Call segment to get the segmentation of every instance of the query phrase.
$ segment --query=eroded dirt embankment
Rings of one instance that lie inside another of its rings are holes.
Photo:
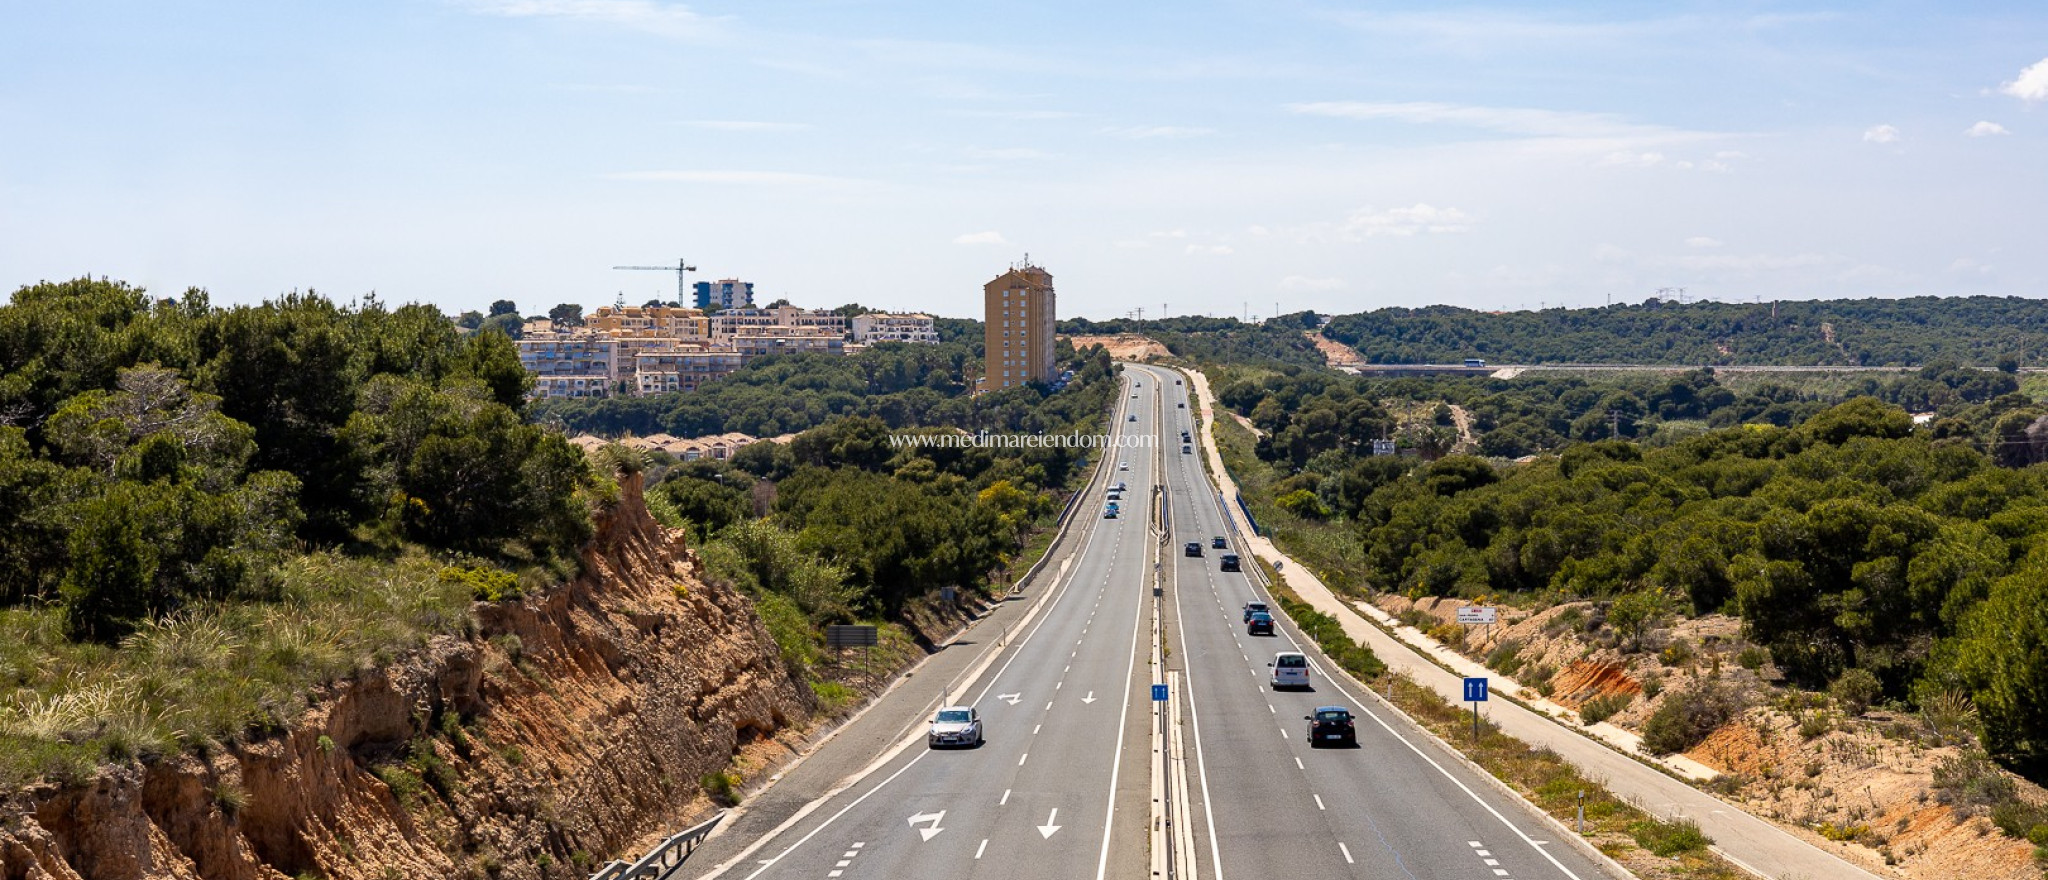
[[[624,480],[621,502],[585,551],[586,574],[541,596],[477,606],[480,630],[468,638],[444,636],[402,660],[335,686],[283,733],[212,752],[108,768],[84,788],[41,786],[14,793],[0,807],[0,880],[137,880],[156,877],[204,880],[378,880],[419,877],[580,878],[609,857],[711,810],[699,779],[809,715],[813,697],[788,671],[748,599],[704,582],[694,554],[646,514],[638,476]]]

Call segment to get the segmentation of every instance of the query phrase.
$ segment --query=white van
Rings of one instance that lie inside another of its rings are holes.
[[[1308,660],[1304,654],[1296,652],[1279,652],[1268,665],[1272,668],[1271,679],[1271,687],[1276,690],[1290,688],[1311,689]]]

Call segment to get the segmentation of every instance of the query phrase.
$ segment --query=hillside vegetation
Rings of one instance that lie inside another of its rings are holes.
[[[81,280],[21,288],[0,313],[0,690],[0,770],[13,779],[53,771],[74,779],[101,760],[153,754],[272,728],[301,707],[305,690],[465,623],[472,597],[498,598],[573,572],[598,487],[579,450],[522,418],[526,378],[508,338],[492,332],[465,338],[429,306],[386,307],[372,299],[346,307],[308,293],[253,306],[214,308],[200,290],[161,300],[118,282]]]
[[[2048,332],[2048,301],[2015,297],[1918,298],[1746,303],[1648,301],[1590,309],[1484,312],[1449,306],[1390,308],[1332,318],[1324,333],[1362,353],[1371,363],[1455,363],[1474,356],[1498,363],[1626,363],[1688,365],[1924,365],[1943,358],[1986,368],[2007,360],[2017,363],[2030,351],[2038,361],[2043,334]]]

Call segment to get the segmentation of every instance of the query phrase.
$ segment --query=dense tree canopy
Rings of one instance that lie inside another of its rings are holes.
[[[193,600],[264,596],[273,565],[304,543],[389,548],[406,543],[526,561],[570,557],[588,531],[587,512],[575,494],[589,474],[580,454],[558,437],[522,420],[526,376],[508,339],[490,331],[464,337],[435,309],[419,305],[390,309],[371,298],[346,308],[312,294],[286,296],[258,306],[212,307],[202,291],[157,301],[122,283],[82,280],[23,287],[0,312],[0,499],[0,598],[9,603],[62,602],[74,636],[115,640],[139,622]]]

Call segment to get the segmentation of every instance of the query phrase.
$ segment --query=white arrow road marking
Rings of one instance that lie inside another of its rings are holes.
[[[1085,703],[1090,703],[1094,702],[1096,698],[1093,695],[1093,691],[1091,690],[1086,697],[1081,700]]]
[[[929,814],[920,813],[907,818],[908,824],[915,826],[922,822],[929,822],[931,826],[923,828],[917,828],[924,841],[928,841],[943,830],[939,825],[946,812],[942,810],[935,813]]]
[[[1014,706],[1018,703],[1021,698],[1021,693],[1014,693],[1012,694],[1006,694],[998,695],[997,699],[1005,701]]]
[[[1046,824],[1037,828],[1041,833],[1043,838],[1049,838],[1062,827],[1054,824],[1057,814],[1057,808],[1053,808],[1049,816]]]

